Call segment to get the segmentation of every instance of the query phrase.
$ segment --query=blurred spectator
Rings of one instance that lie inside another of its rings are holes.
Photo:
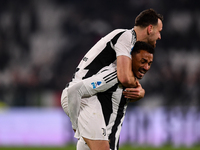
[[[199,106],[200,96],[200,63],[199,40],[200,27],[199,29],[200,20],[198,7],[200,3],[193,4],[188,0],[167,1],[145,0],[138,1],[132,0],[125,2],[118,0],[114,3],[111,1],[84,1],[76,0],[72,1],[66,0],[43,0],[39,1],[33,0],[29,1],[21,0],[18,1],[10,0],[0,2],[0,98],[0,103],[4,103],[8,106],[41,106],[52,107],[59,106],[59,98],[61,91],[65,85],[70,80],[77,65],[86,51],[103,36],[113,29],[120,28],[133,28],[135,15],[142,10],[149,8],[153,8],[165,16],[162,40],[157,43],[157,45],[154,62],[148,74],[141,82],[146,91],[146,95],[144,99],[131,105],[149,105],[148,100],[152,101],[152,105],[177,106]]]

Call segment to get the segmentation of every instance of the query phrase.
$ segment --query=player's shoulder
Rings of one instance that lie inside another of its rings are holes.
[[[114,37],[118,35],[121,35],[119,36],[118,37],[118,38],[123,39],[128,39],[126,38],[130,39],[132,36],[132,29],[115,29],[112,31],[103,38],[105,41],[107,38],[108,41],[112,39]]]
[[[116,33],[121,33],[122,32],[126,34],[130,33],[131,34],[132,33],[132,29],[116,29],[111,32]]]
[[[132,36],[132,29],[117,29],[113,30],[111,33],[110,31],[110,35],[114,36],[116,35],[120,35],[119,38],[122,39],[126,38],[125,39],[127,38],[131,38]]]
[[[119,29],[118,33],[119,32],[121,32],[119,31],[123,32],[120,37],[122,39],[127,39],[127,40],[132,38],[133,34],[133,30],[131,29]]]

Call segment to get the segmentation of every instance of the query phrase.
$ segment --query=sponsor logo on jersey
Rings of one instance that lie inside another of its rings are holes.
[[[87,57],[84,57],[83,60],[84,61],[86,62],[88,59]]]
[[[97,88],[102,82],[100,81],[96,81],[98,82],[92,82],[91,84],[93,87],[93,89]]]

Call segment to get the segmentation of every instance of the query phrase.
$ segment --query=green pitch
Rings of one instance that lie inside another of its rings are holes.
[[[129,145],[121,146],[119,150],[200,150],[200,146],[196,146],[189,148],[183,147],[175,148],[171,146],[156,147],[133,147]],[[0,147],[0,150],[76,150],[76,149],[75,145],[69,145],[65,147]]]

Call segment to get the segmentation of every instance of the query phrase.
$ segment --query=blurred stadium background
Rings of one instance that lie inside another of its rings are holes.
[[[155,0],[84,0],[1,0],[0,3],[0,150],[4,147],[44,147],[56,147],[69,149],[69,145],[74,145],[76,141],[73,137],[73,134],[69,120],[62,110],[60,104],[60,95],[67,82],[69,82],[77,65],[85,53],[103,36],[114,29],[119,28],[132,28],[134,25],[134,19],[141,11],[148,8],[152,8],[164,16],[164,25],[162,33],[162,40],[157,42],[157,46],[153,64],[151,69],[141,82],[143,87],[146,89],[146,94],[143,100],[130,104],[122,130],[120,142],[122,146],[128,144],[132,147],[162,147],[166,145],[170,145],[176,148],[184,147],[191,148],[199,144],[200,140],[200,48],[200,2],[196,0],[169,0],[165,1]]]

